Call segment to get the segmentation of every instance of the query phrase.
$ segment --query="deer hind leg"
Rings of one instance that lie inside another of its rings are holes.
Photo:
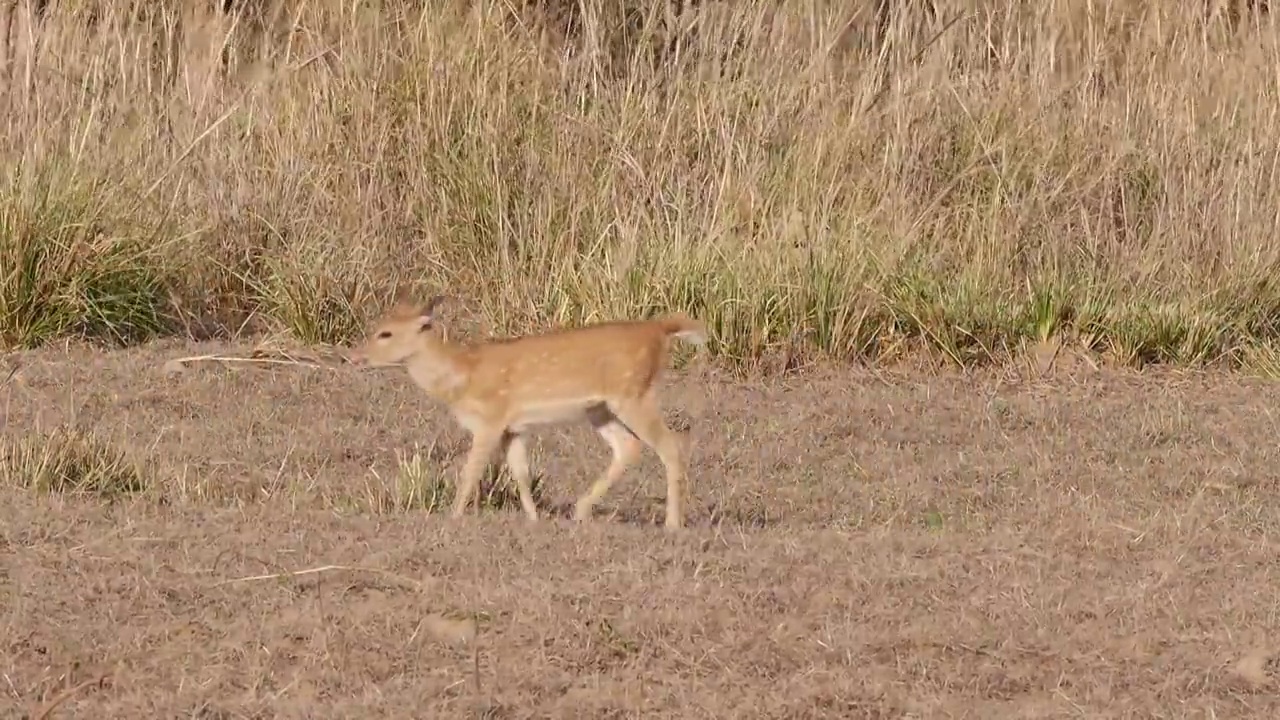
[[[650,389],[638,398],[611,400],[609,406],[611,411],[631,432],[659,455],[666,472],[667,486],[665,527],[671,531],[683,527],[683,487],[685,483],[685,468],[686,440],[668,427],[662,419],[661,411],[654,389]]]
[[[595,481],[587,493],[578,500],[575,507],[574,520],[581,522],[590,519],[594,506],[622,476],[630,465],[638,458],[643,448],[643,443],[603,404],[590,407],[587,412],[588,419],[592,426],[609,445],[612,451],[611,462],[600,478]]]
[[[531,522],[537,522],[538,514],[531,492],[531,473],[526,440],[523,434],[516,432],[508,431],[504,436],[505,455],[506,463],[517,486],[519,497],[524,513]]]

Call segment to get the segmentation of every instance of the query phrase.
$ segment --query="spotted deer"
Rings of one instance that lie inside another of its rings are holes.
[[[655,319],[606,322],[528,335],[468,342],[450,341],[437,314],[446,296],[438,295],[419,308],[403,300],[375,324],[364,344],[350,356],[355,365],[367,367],[403,366],[420,389],[448,406],[457,422],[471,434],[472,442],[460,476],[450,517],[459,518],[479,491],[479,482],[488,462],[500,449],[516,483],[522,509],[531,522],[539,519],[533,499],[526,436],[534,426],[585,419],[612,449],[611,463],[575,505],[574,520],[588,521],[595,505],[638,457],[646,444],[655,451],[664,465],[667,483],[665,528],[675,531],[683,526],[683,490],[690,441],[664,424],[656,388],[674,337],[702,346],[707,338],[704,323],[679,312]]]

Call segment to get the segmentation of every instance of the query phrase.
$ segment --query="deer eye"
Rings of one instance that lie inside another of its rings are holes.
[[[379,339],[391,339],[392,333],[388,330],[384,330],[380,332],[375,336]]]

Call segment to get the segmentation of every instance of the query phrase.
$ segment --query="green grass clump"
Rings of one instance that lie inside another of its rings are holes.
[[[114,208],[104,206],[104,188],[56,184],[42,180],[25,187],[17,180],[0,193],[0,346],[31,347],[72,336],[118,344],[136,343],[167,331],[169,303],[165,285],[165,270],[151,237],[140,236],[130,222],[112,215]]]
[[[0,484],[52,494],[87,494],[110,500],[142,492],[149,487],[142,469],[124,453],[109,442],[95,435],[66,428],[61,428],[48,433],[30,434],[0,439]]]
[[[286,331],[307,342],[351,341],[394,289],[468,297],[495,333],[684,309],[709,322],[712,355],[735,366],[770,358],[888,361],[922,349],[960,365],[1001,362],[1027,344],[1057,338],[1129,363],[1250,365],[1280,342],[1280,198],[1272,159],[1280,150],[1279,34],[1266,11],[1208,12],[1201,3],[1118,0],[1099,13],[1080,3],[1015,4],[965,0],[869,5],[828,0],[685,4],[680,13],[629,1],[392,4],[283,0],[230,13],[164,0],[149,14],[97,0],[48,7],[30,80],[11,87],[0,158],[24,177],[70,177],[47,203],[18,183],[2,188],[6,344],[35,344],[88,331],[127,340],[160,331],[166,313],[226,329]],[[9,270],[48,256],[39,272]]]

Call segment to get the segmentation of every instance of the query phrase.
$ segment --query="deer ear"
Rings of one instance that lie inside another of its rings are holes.
[[[432,319],[436,319],[438,309],[448,298],[447,296],[440,294],[432,297],[427,301],[421,312],[422,317]]]
[[[405,319],[415,317],[421,312],[413,303],[403,298],[396,301],[390,309],[388,315],[393,318],[400,319]]]
[[[434,328],[434,320],[432,316],[428,314],[422,314],[417,319],[419,327],[419,332],[424,332]]]

